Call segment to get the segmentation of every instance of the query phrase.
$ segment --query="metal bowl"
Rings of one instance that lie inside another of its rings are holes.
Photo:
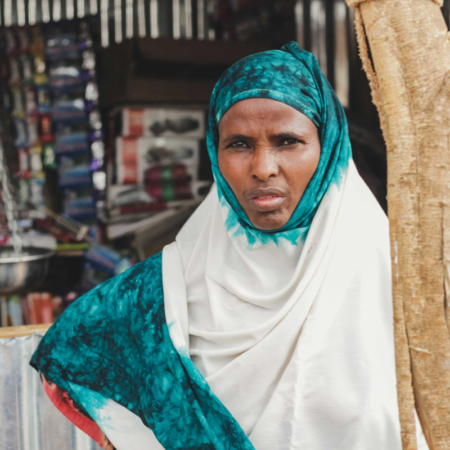
[[[54,251],[47,249],[32,247],[23,247],[21,254],[16,254],[12,247],[7,246],[5,247],[0,247],[0,295],[10,295],[25,292],[36,288],[44,281],[48,271],[49,259],[54,253]]]

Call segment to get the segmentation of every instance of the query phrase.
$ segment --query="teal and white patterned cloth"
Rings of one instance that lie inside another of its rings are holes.
[[[212,164],[212,168],[221,202],[229,206],[228,227],[236,226],[236,233],[246,233],[250,244],[283,239],[294,241],[300,238],[304,240],[315,213],[324,195],[331,184],[341,182],[351,156],[351,149],[345,113],[335,93],[321,72],[314,55],[301,49],[296,42],[291,42],[279,50],[267,51],[246,57],[235,64],[223,74],[214,88],[211,99],[207,140],[208,151]],[[262,233],[252,225],[219,169],[217,153],[218,135],[218,123],[228,109],[239,101],[253,98],[267,98],[287,104],[305,115],[318,127],[321,146],[321,156],[318,167],[299,204],[288,222],[280,229]]]

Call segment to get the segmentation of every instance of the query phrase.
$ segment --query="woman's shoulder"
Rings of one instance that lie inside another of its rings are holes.
[[[383,210],[372,192],[356,170],[355,168],[351,173],[351,180],[345,193],[343,205],[343,211],[340,222],[340,239],[347,247],[347,252],[352,250],[357,253],[366,252],[372,252],[385,254],[389,259],[389,222],[386,214]]]
[[[133,266],[126,271],[102,283],[79,298],[69,306],[50,328],[42,343],[57,342],[70,342],[71,346],[84,344],[88,346],[96,340],[100,342],[115,341],[118,334],[126,332],[128,336],[132,330],[139,333],[144,325],[142,318],[152,316],[154,322],[160,322],[159,330],[165,321],[164,314],[164,300],[162,280],[162,255],[159,253]]]
[[[113,384],[123,385],[124,381],[137,374],[141,366],[139,361],[148,342],[162,342],[164,338],[165,313],[162,283],[161,254],[157,254],[134,266],[123,273],[101,284],[78,299],[71,305],[65,311],[50,328],[42,340],[31,361],[31,365],[41,372],[44,376],[69,392],[66,380],[78,380],[79,384],[84,385],[98,392],[93,386],[103,385],[106,379],[114,374],[114,382],[109,383],[109,389],[113,390]],[[157,346],[150,350],[157,352]]]
[[[126,320],[135,315],[135,310],[147,309],[156,303],[163,303],[162,276],[162,254],[159,253],[133,266],[124,272],[100,284],[76,300],[55,323],[52,327],[59,327],[68,323],[84,323],[103,320],[112,323],[122,320]]]
[[[135,295],[139,294],[141,298],[146,297],[146,294],[155,295],[159,298],[162,294],[162,252],[160,252],[138,263],[119,275],[118,275],[103,283],[93,290],[91,294],[96,294],[96,290],[107,293],[110,299],[119,298],[121,299],[130,298]]]
[[[122,273],[102,283],[90,291],[87,295],[98,295],[102,293],[114,294],[115,292],[122,294],[126,291],[133,291],[137,289],[151,290],[157,287],[158,283],[161,279],[162,275],[162,252],[160,252],[143,261],[139,262]]]

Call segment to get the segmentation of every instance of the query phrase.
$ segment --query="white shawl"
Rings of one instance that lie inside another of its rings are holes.
[[[223,225],[229,211],[219,203],[215,188],[176,237],[176,242],[166,247],[163,253],[163,274],[166,316],[175,348],[187,348],[193,361],[205,377],[212,390],[240,424],[257,450],[382,450],[401,450],[401,445],[396,386],[388,224],[386,216],[350,161],[344,180],[340,185],[331,185],[316,214],[304,244],[295,246],[284,240],[278,247],[272,242],[250,249],[244,234],[235,238]]]
[[[401,450],[401,445],[396,386],[388,226],[386,216],[350,161],[342,183],[331,185],[316,213],[304,244],[293,245],[286,241],[249,247],[244,234],[236,238],[223,225],[228,213],[226,205],[221,207],[215,187],[182,229],[174,242],[163,250],[163,281],[166,316],[175,348],[184,354],[186,349],[214,392],[239,423],[257,450]],[[151,431],[131,412],[109,399],[101,412],[92,412],[94,419],[118,450],[153,450],[162,449]],[[418,449],[428,449],[417,420]]]

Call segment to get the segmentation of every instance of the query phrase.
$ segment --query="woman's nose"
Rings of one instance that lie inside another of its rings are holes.
[[[277,176],[279,171],[276,156],[272,150],[267,148],[256,148],[253,154],[252,165],[252,177],[258,179],[264,183],[268,178]]]

